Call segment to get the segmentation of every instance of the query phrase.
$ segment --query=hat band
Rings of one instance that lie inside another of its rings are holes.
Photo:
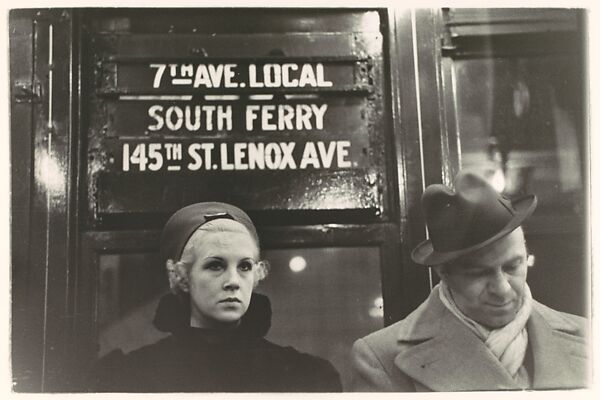
[[[226,212],[218,212],[220,213],[208,214],[204,215],[205,221],[205,223],[213,220],[220,219],[228,219],[235,220],[235,218]]]

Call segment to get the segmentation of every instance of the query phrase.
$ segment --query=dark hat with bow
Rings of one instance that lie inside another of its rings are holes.
[[[429,266],[440,264],[477,250],[505,236],[520,226],[527,217],[532,214],[537,204],[537,196],[529,195],[512,201],[500,194],[481,176],[468,172],[458,172],[454,182],[454,190],[445,185],[435,184],[428,186],[422,196],[422,205],[430,237],[418,245],[412,252],[412,258],[416,263]]]
[[[252,237],[259,243],[257,232],[253,223],[247,214],[237,207],[226,203],[216,202],[203,202],[189,205],[175,212],[169,219],[163,229],[160,240],[160,253],[161,259],[164,263],[168,259],[175,261],[179,261],[184,248],[188,240],[197,229],[209,221],[222,218],[234,220],[240,223],[246,227]]]

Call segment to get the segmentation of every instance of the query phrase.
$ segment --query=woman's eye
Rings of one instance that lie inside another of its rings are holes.
[[[237,267],[242,271],[248,271],[252,270],[253,266],[253,264],[249,262],[243,262]]]
[[[205,268],[212,271],[219,271],[219,270],[223,269],[223,264],[220,262],[209,262],[211,263],[206,264]]]

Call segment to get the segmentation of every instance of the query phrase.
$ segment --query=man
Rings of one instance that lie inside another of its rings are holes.
[[[583,318],[553,310],[533,300],[526,281],[529,258],[521,224],[536,209],[536,196],[528,196],[512,202],[499,194],[482,178],[474,174],[461,172],[455,177],[455,192],[443,185],[431,185],[424,192],[422,202],[430,237],[414,249],[411,257],[416,263],[434,267],[441,280],[422,304],[405,319],[356,341],[353,348],[354,391],[456,391],[479,390],[579,388],[587,385],[587,348],[585,337],[587,322]]]

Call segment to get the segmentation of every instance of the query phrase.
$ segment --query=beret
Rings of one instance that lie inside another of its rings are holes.
[[[192,235],[199,227],[212,220],[223,218],[224,219],[230,219],[238,222],[245,226],[253,238],[259,243],[258,237],[255,226],[247,214],[237,207],[226,203],[216,202],[202,202],[189,205],[176,211],[168,220],[163,229],[160,239],[160,256],[163,263],[170,259],[175,261],[179,261],[186,243]]]

